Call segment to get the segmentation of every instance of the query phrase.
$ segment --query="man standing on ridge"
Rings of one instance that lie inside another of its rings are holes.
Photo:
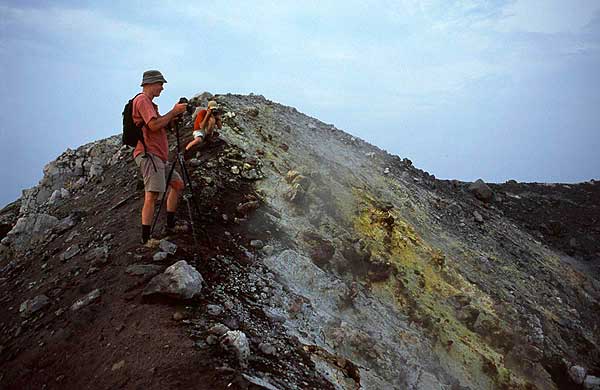
[[[161,193],[166,192],[168,183],[169,189],[166,202],[167,218],[167,231],[172,231],[175,225],[175,214],[180,193],[184,187],[184,183],[177,171],[173,171],[170,182],[166,183],[168,168],[168,152],[167,127],[174,118],[186,111],[186,104],[175,104],[172,110],[162,116],[158,112],[158,106],[151,101],[160,95],[163,88],[163,84],[167,82],[159,70],[144,71],[141,86],[144,90],[134,99],[133,104],[132,116],[135,123],[138,127],[143,125],[142,130],[144,142],[138,141],[133,153],[134,160],[140,168],[144,182],[144,188],[145,194],[141,217],[142,229],[142,243],[146,243],[150,237],[150,232],[156,201]]]

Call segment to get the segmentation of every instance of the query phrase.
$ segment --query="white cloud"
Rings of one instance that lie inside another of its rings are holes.
[[[125,64],[137,60],[143,61],[152,57],[158,48],[162,56],[175,55],[182,52],[184,48],[183,43],[179,44],[177,40],[171,40],[167,34],[155,28],[111,18],[98,10],[53,7],[49,8],[21,8],[0,6],[0,19],[4,28],[11,30],[11,36],[5,38],[5,43],[10,41],[17,47],[23,44],[41,51],[54,50],[62,51],[77,50],[77,58],[87,55],[101,56],[103,63],[108,58],[113,58],[113,64]]]
[[[593,19],[595,14],[600,8],[600,3],[596,0],[517,0],[503,11],[503,18],[498,25],[499,31],[510,32],[533,32],[549,34],[562,33],[577,33]]]

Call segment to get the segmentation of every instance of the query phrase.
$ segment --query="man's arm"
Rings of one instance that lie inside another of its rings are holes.
[[[173,109],[163,116],[159,116],[150,120],[147,125],[153,131],[158,131],[164,128],[178,115],[186,111],[187,104],[183,103],[181,104],[176,104]]]
[[[207,109],[206,113],[204,116],[204,117],[199,124],[199,129],[201,130],[205,128],[207,122],[211,116],[211,108]]]

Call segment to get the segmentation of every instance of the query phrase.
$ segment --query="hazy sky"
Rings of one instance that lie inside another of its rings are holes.
[[[600,179],[600,0],[576,0],[452,1],[448,0],[344,1],[146,1],[108,2],[84,1],[0,1],[0,166],[0,206],[19,197],[21,189],[35,185],[41,177],[43,166],[67,148],[120,133],[122,105],[138,91],[143,70],[160,69],[168,81],[162,96],[155,100],[164,114],[181,95],[190,97],[199,92],[259,94],[324,121],[398,155],[412,159],[415,165],[441,178],[532,181],[573,182]]]

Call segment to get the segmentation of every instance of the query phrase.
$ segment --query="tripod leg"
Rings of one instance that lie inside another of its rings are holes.
[[[152,235],[152,231],[153,232],[158,219],[158,217],[162,208],[163,203],[167,202],[166,201],[168,186],[172,177],[174,171],[175,165],[176,164],[172,164],[167,177],[166,182],[166,187],[161,200],[159,206],[154,215],[153,220],[152,227],[151,225],[150,235]]]
[[[190,177],[189,172],[186,165],[181,153],[178,157],[178,161],[181,167],[185,187],[187,187],[189,191],[189,195],[186,195],[185,198],[188,208],[188,212],[190,216],[191,223],[194,236],[194,240],[196,240],[194,219],[189,205],[189,198],[191,198],[197,217],[201,217],[200,209],[194,195]],[[208,240],[208,236],[207,232],[203,229],[201,229],[204,234],[206,239]]]

